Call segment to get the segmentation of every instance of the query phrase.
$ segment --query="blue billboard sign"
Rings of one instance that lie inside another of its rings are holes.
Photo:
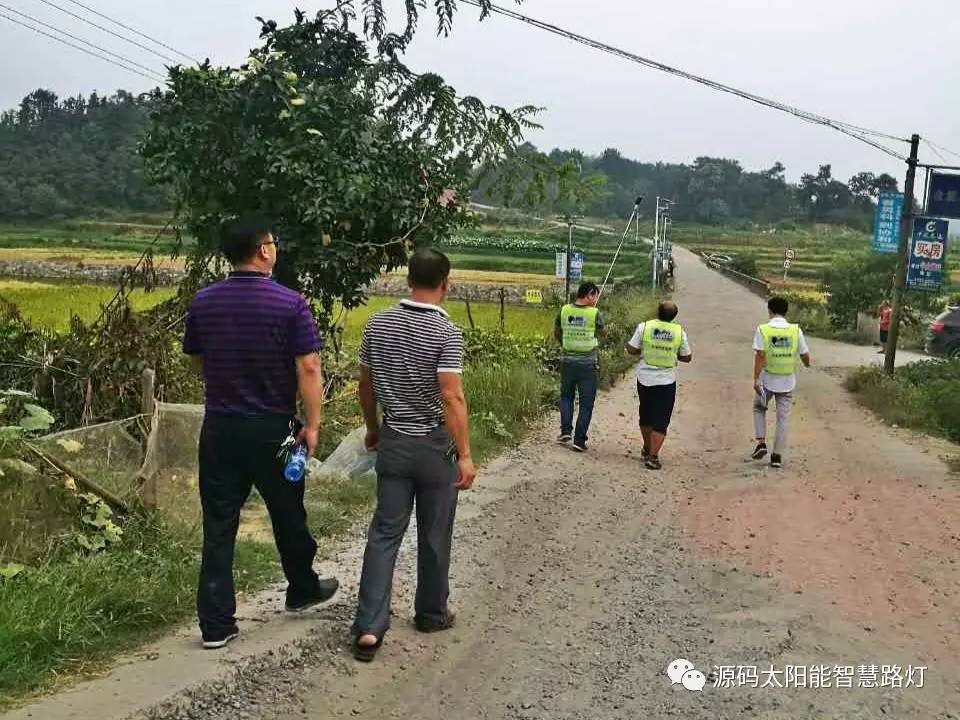
[[[904,198],[902,193],[886,191],[880,193],[876,209],[873,240],[873,249],[878,252],[887,253],[898,253],[899,245],[900,229]]]
[[[926,211],[927,215],[938,217],[960,219],[960,174],[947,174],[935,172],[931,174]]]
[[[948,237],[948,221],[926,217],[918,217],[914,219],[907,273],[906,289],[930,292],[937,292],[941,291]]]

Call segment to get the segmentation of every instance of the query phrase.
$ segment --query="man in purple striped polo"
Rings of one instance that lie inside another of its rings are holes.
[[[221,250],[234,269],[227,278],[198,291],[189,309],[182,349],[202,367],[205,386],[205,416],[199,444],[199,485],[203,515],[203,552],[198,593],[198,613],[204,648],[220,648],[239,635],[232,570],[235,543],[241,509],[254,485],[269,510],[276,544],[287,580],[286,609],[296,613],[332,598],[338,587],[336,579],[320,579],[312,568],[317,546],[307,526],[303,482],[291,483],[284,478],[277,450],[293,428],[312,454],[317,444],[323,397],[323,382],[319,350],[323,347],[309,306],[302,296],[270,279],[279,246],[269,223],[259,219],[241,219],[225,226]],[[305,422],[301,427],[295,417],[298,392],[303,402]]]

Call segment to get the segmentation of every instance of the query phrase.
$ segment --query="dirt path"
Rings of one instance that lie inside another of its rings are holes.
[[[629,380],[600,398],[588,455],[578,456],[552,443],[552,422],[483,473],[476,491],[464,496],[456,540],[452,592],[461,622],[453,632],[421,637],[409,626],[414,550],[408,542],[398,567],[394,628],[374,665],[357,666],[345,651],[361,542],[359,534],[344,545],[335,562],[347,585],[338,603],[299,623],[275,617],[276,595],[258,598],[243,611],[253,632],[223,655],[202,654],[182,635],[157,649],[151,675],[149,662],[132,663],[124,672],[138,674],[141,689],[116,674],[88,687],[14,715],[47,719],[126,716],[177,692],[186,673],[199,687],[138,716],[158,719],[407,717],[588,719],[637,718],[960,718],[960,563],[960,484],[938,459],[948,446],[886,427],[859,409],[843,390],[835,371],[813,370],[801,376],[791,447],[781,472],[744,460],[751,446],[750,338],[765,309],[760,300],[682,252],[676,296],[694,347],[694,363],[682,370],[679,407],[660,474],[641,470],[634,391]],[[762,685],[766,667],[854,665],[851,688],[768,688],[706,686],[699,694],[670,683],[664,673],[669,662],[682,656],[707,674],[719,665],[757,667]],[[923,688],[860,688],[872,664],[926,667]],[[854,351],[813,340],[811,353],[821,369],[854,363]]]

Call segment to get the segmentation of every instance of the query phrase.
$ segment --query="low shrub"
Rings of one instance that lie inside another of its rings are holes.
[[[897,369],[893,376],[888,376],[878,367],[860,368],[848,377],[847,386],[862,403],[873,410],[888,422],[941,435],[955,441],[960,441],[960,359],[947,360],[934,360],[912,363]]]

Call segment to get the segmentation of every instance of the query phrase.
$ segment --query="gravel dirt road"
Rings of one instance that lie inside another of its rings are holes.
[[[130,716],[171,719],[408,717],[427,718],[521,718],[604,720],[619,718],[960,718],[960,484],[939,458],[957,448],[886,426],[858,407],[841,386],[839,368],[874,360],[874,351],[811,340],[815,369],[801,374],[790,446],[782,471],[751,461],[751,337],[766,311],[761,300],[678,249],[677,301],[694,349],[694,363],[682,368],[678,408],[659,473],[642,469],[633,383],[629,378],[599,399],[588,455],[577,455],[555,444],[552,421],[484,472],[475,491],[464,495],[456,534],[452,599],[461,620],[452,632],[421,636],[410,625],[415,548],[407,543],[397,569],[394,627],[374,664],[359,666],[347,654],[347,634],[363,542],[360,532],[341,546],[332,565],[346,582],[338,602],[294,623],[275,615],[277,593],[261,596],[245,607],[247,637],[221,655],[202,654],[186,632],[156,648],[153,660],[139,660],[104,679],[11,716],[49,719]],[[715,687],[717,666],[757,667],[760,683],[785,684],[787,666],[807,668],[797,687]],[[684,658],[709,677],[701,693],[671,683],[664,671],[675,658]],[[853,666],[850,687],[837,687],[834,666]],[[924,666],[923,687],[908,687],[908,666]],[[830,687],[813,688],[814,676],[826,677]],[[830,675],[809,671],[810,666],[826,666]]]

